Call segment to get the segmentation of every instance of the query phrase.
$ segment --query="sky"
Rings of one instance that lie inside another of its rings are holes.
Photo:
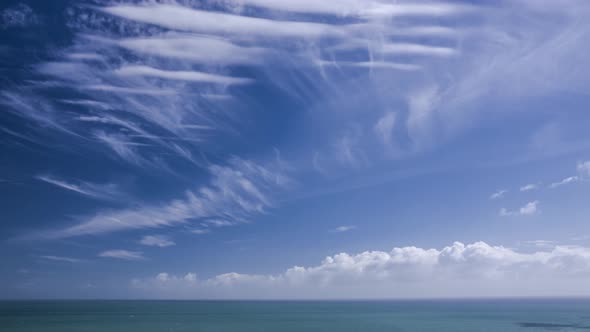
[[[4,1],[0,5],[0,298],[153,299],[355,299],[514,296],[590,296],[590,111],[590,57],[590,3],[584,0],[416,1],[370,0],[258,0]]]

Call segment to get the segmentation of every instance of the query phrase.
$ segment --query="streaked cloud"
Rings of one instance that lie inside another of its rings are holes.
[[[352,225],[342,225],[344,226],[339,226],[329,231],[332,232],[338,233],[347,232],[356,229],[356,226]]]
[[[211,233],[211,230],[209,229],[191,229],[190,232],[197,235],[202,235]]]
[[[393,43],[391,44],[385,44],[380,47],[377,51],[384,54],[399,54],[420,55],[441,56],[443,57],[457,55],[457,51],[452,48],[446,47],[424,45],[422,44],[400,43]]]
[[[271,37],[319,37],[327,35],[339,35],[340,31],[334,26],[320,23],[308,22],[279,21],[275,20],[237,15],[220,12],[207,11],[176,5],[160,4],[158,5],[143,5],[137,6],[121,5],[103,8],[102,11],[124,18],[178,30],[203,33],[226,35],[264,36]]]
[[[111,134],[103,131],[99,131],[95,133],[97,139],[105,144],[123,160],[128,162],[139,166],[144,165],[148,163],[144,157],[136,150],[143,145],[132,142],[128,136],[120,134]]]
[[[556,241],[546,240],[534,240],[530,241],[526,241],[523,243],[530,245],[538,247],[552,248],[556,246],[557,245]]]
[[[174,246],[176,243],[167,237],[162,235],[146,235],[141,239],[139,243],[146,246],[155,246],[163,248],[165,247]]]
[[[498,199],[504,197],[504,195],[509,191],[505,190],[498,190],[497,192],[493,193],[490,197],[490,199],[495,200],[493,199]]]
[[[90,217],[78,224],[61,230],[49,232],[43,236],[59,238],[93,234],[102,234],[131,229],[160,228],[189,223],[194,220],[206,220],[219,218],[237,223],[245,223],[252,217],[266,212],[273,204],[270,193],[284,189],[289,185],[291,180],[285,175],[281,169],[271,165],[265,167],[252,162],[236,158],[229,164],[225,166],[212,165],[208,168],[211,178],[208,185],[203,185],[195,191],[187,191],[184,197],[161,204],[145,205],[136,208],[102,212]]]
[[[251,82],[251,80],[246,78],[237,78],[229,76],[225,76],[195,71],[175,71],[163,70],[146,66],[126,66],[116,70],[116,74],[124,76],[143,76],[174,80],[198,82],[221,84],[227,85],[234,84],[243,84]]]
[[[122,192],[117,184],[110,183],[108,184],[98,184],[85,181],[79,181],[76,183],[69,182],[51,175],[40,175],[35,178],[41,181],[48,183],[63,189],[75,192],[82,195],[97,199],[110,201],[128,198],[128,196]]]
[[[62,256],[47,255],[43,255],[38,257],[47,260],[62,262],[73,263],[78,263],[83,261],[81,259],[68,257]]]
[[[116,41],[111,41],[120,46],[141,54],[146,54],[175,59],[185,60],[203,64],[216,64],[225,65],[248,64],[256,64],[261,62],[268,50],[258,47],[243,47],[222,39],[204,36],[170,33],[161,36],[149,37],[128,38]],[[208,52],[201,52],[204,48]]]
[[[98,254],[99,257],[108,258],[118,259],[122,260],[135,261],[145,260],[146,258],[144,257],[142,252],[136,251],[130,251],[126,250],[114,249],[115,250],[110,250],[104,251]]]
[[[558,182],[551,183],[549,186],[549,188],[553,189],[559,187],[579,181],[581,179],[577,176],[570,176]]]
[[[469,10],[469,6],[449,3],[387,3],[379,1],[347,0],[343,0],[327,2],[321,2],[310,0],[287,0],[283,1],[265,0],[236,0],[224,1],[216,0],[216,2],[233,7],[240,5],[245,5],[265,8],[275,10],[308,14],[325,14],[343,16],[379,17],[404,16],[441,16],[454,15]]]
[[[523,192],[530,191],[538,189],[538,185],[536,184],[528,184],[520,187],[520,191]]]
[[[396,114],[392,112],[388,112],[380,118],[375,125],[374,130],[379,139],[383,142],[383,144],[389,147],[392,147],[394,142],[393,139],[393,133],[396,122]]]

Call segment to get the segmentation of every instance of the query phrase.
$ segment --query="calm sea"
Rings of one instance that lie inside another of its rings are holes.
[[[529,300],[469,300],[340,302],[231,301],[10,301],[0,302],[0,331],[5,332],[145,332],[200,331],[215,332],[238,331],[270,331],[274,332],[305,331],[389,331],[454,331],[590,331],[590,300],[573,299]]]

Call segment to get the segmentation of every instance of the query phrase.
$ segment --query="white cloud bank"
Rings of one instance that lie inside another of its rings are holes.
[[[180,277],[163,272],[154,277],[132,280],[132,287],[144,297],[173,298],[361,298],[414,298],[460,296],[590,295],[590,248],[575,246],[555,246],[541,251],[525,252],[501,246],[492,246],[484,242],[478,242],[466,245],[458,241],[440,250],[411,247],[394,248],[390,251],[368,251],[357,254],[342,253],[327,257],[319,265],[308,267],[295,266],[277,275],[258,275],[234,273],[221,274],[208,279],[199,279],[193,272]]]

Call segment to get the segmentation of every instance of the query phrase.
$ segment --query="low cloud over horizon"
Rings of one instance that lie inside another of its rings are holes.
[[[207,279],[200,279],[193,271],[179,276],[162,271],[153,277],[136,278],[131,281],[131,287],[136,289],[136,295],[144,298],[223,299],[287,299],[291,298],[310,299],[423,298],[548,296],[590,296],[590,287],[586,281],[590,276],[590,248],[580,246],[554,245],[542,250],[517,250],[501,246],[492,246],[484,242],[466,244],[456,242],[439,250],[414,247],[393,248],[390,252],[368,251],[356,254],[341,253],[326,257],[319,265],[307,267],[295,266],[275,275],[244,274],[234,272],[221,274]]]

